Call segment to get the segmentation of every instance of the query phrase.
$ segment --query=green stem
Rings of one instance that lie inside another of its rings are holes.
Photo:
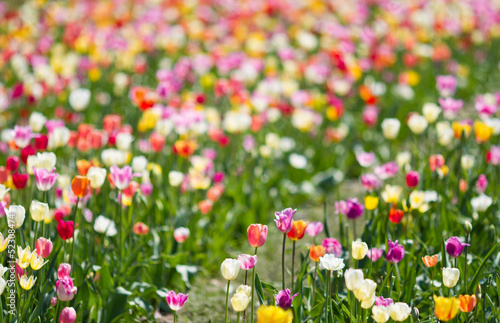
[[[174,323],[177,323],[177,312],[174,312]]]
[[[291,289],[293,295],[294,289],[294,266],[295,250],[296,241],[293,241],[292,258],[292,275],[291,284],[292,288]]]
[[[255,273],[256,265],[255,265],[252,270],[252,289],[251,306],[251,323],[255,322],[254,321],[254,293],[255,277]],[[256,246],[255,251],[255,255],[257,255],[257,251],[258,249]]]
[[[230,285],[230,281],[229,279],[227,285],[226,298],[225,315],[225,323],[227,323],[228,310],[229,292]]]
[[[240,312],[237,312],[237,323],[240,323]]]
[[[465,294],[468,294],[467,273],[467,262],[468,246],[465,246],[465,253],[464,270],[464,284]],[[468,244],[469,236],[469,234],[466,234],[466,244]]]
[[[285,253],[286,237],[286,233],[283,234],[283,239],[282,256],[282,290],[285,290]]]
[[[73,268],[74,262],[74,254],[75,244],[74,237],[76,229],[76,218],[78,207],[78,205],[80,198],[78,197],[76,202],[73,214],[73,222],[74,220],[73,226],[72,239],[72,243],[71,262],[71,268]]]

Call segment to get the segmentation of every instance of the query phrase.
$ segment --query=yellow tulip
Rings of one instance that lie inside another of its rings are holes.
[[[368,210],[373,210],[377,207],[379,202],[379,198],[378,197],[370,196],[366,196],[365,199],[365,208]]]
[[[28,278],[26,274],[25,274],[21,276],[19,281],[22,288],[26,290],[30,290],[34,285],[37,279],[32,275]]]
[[[5,240],[3,234],[0,233],[0,252],[2,252],[6,249],[9,242],[11,240],[11,236],[9,234]]]
[[[261,306],[257,311],[257,323],[267,323],[271,322],[276,323],[288,323],[292,322],[293,318],[293,313],[290,309],[284,310],[276,306]]]
[[[434,311],[437,318],[442,321],[448,321],[453,319],[458,314],[460,302],[457,298],[450,298],[438,296],[434,295],[435,307]]]
[[[34,251],[33,254],[30,260],[30,264],[32,269],[34,270],[38,270],[42,268],[47,262],[46,260],[44,263],[44,259],[42,257],[38,257],[36,253]]]

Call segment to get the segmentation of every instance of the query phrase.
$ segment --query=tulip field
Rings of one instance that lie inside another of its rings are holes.
[[[246,323],[500,322],[500,109],[500,0],[151,0],[10,0],[0,2],[0,322],[13,323],[223,322]]]

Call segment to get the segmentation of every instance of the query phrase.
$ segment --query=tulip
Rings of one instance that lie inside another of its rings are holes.
[[[34,252],[31,251],[29,246],[28,246],[24,249],[23,250],[21,246],[18,246],[18,256],[17,263],[21,269],[23,269],[27,268],[30,264],[31,259],[34,253]]]
[[[383,254],[383,250],[381,249],[375,248],[371,248],[371,249],[367,251],[367,257],[371,259],[373,261],[377,261]]]
[[[391,311],[390,315],[393,320],[397,322],[401,322],[407,319],[408,317],[411,313],[411,308],[408,304],[401,302],[396,302],[398,303],[394,303],[391,307]]]
[[[293,220],[292,222],[292,226],[291,230],[287,233],[287,236],[294,242],[303,238],[305,234],[306,229],[309,223],[302,220],[298,220],[298,221]]]
[[[36,222],[40,222],[44,220],[49,214],[49,206],[47,203],[43,203],[36,200],[32,200],[30,207],[30,212],[32,219]]]
[[[60,220],[56,228],[59,235],[63,240],[67,240],[73,237],[74,226],[74,222],[72,221],[66,221]]]
[[[52,169],[52,173],[43,168],[33,168],[33,173],[35,177],[36,181],[37,188],[41,191],[46,191],[50,190],[55,183],[57,179],[59,176],[59,174],[55,173],[55,168]]]
[[[285,310],[277,306],[261,306],[257,311],[257,323],[288,323],[292,322],[293,318],[293,313],[291,309]]]
[[[478,193],[483,194],[486,189],[488,185],[488,181],[487,177],[483,174],[480,174],[476,182],[476,188],[478,192]]]
[[[241,264],[240,267],[241,269],[246,270],[252,269],[256,264],[257,262],[257,257],[256,255],[252,256],[247,254],[242,254],[238,256],[238,262],[239,260]]]
[[[366,196],[365,199],[365,208],[370,211],[375,209],[378,205],[379,201],[379,198],[378,197],[370,196]]]
[[[170,186],[174,187],[178,187],[183,182],[184,178],[184,174],[180,172],[176,171],[170,171],[169,176],[168,174],[169,182]]]
[[[268,228],[266,225],[258,224],[252,224],[248,227],[247,231],[248,239],[249,244],[253,247],[256,248],[263,246],[266,241],[268,232]]]
[[[19,157],[15,156],[8,156],[6,162],[6,168],[11,172],[13,172],[17,170],[19,166]]]
[[[420,177],[419,173],[415,171],[411,171],[407,173],[406,178],[406,183],[409,188],[414,188],[418,185],[420,178]]]
[[[118,233],[115,222],[112,220],[108,218],[101,215],[99,215],[96,219],[94,223],[94,230],[99,233],[104,234],[111,237],[116,235]]]
[[[435,307],[434,312],[437,318],[442,321],[449,321],[453,319],[457,314],[459,310],[460,302],[457,298],[450,298],[438,296],[433,295],[433,299],[434,297]]]
[[[36,244],[36,252],[39,257],[46,258],[49,256],[53,248],[53,245],[50,239],[47,239],[43,237],[41,237],[37,239]]]
[[[375,298],[375,302],[376,306],[380,306],[389,307],[394,303],[392,299],[390,298],[385,298],[381,296]]]
[[[1,232],[0,234],[0,252],[3,252],[7,247],[9,242],[13,237],[13,235],[8,235],[6,239]]]
[[[426,256],[422,258],[422,262],[423,261],[425,266],[430,268],[435,266],[437,264],[438,258],[438,254],[431,256],[426,255]]]
[[[362,214],[364,210],[364,206],[358,202],[356,198],[352,198],[345,201],[336,202],[335,205],[336,209],[336,213],[341,213],[345,215],[350,219],[353,220],[359,218]]]
[[[433,103],[425,103],[423,107],[423,112],[422,110],[423,115],[429,123],[433,123],[436,121],[440,114],[442,110],[437,104]]]
[[[74,177],[71,183],[71,187],[73,194],[79,198],[81,198],[87,195],[90,191],[90,181],[88,177],[86,176],[81,176],[79,175]]]
[[[386,185],[384,190],[381,195],[384,201],[387,203],[397,204],[402,193],[402,187],[398,186]]]
[[[16,173],[12,174],[12,181],[16,189],[20,190],[25,188],[27,184],[28,178],[28,174],[25,174]]]
[[[391,263],[395,264],[401,261],[404,256],[405,252],[405,250],[403,246],[399,244],[397,240],[393,243],[390,239],[388,242],[388,249],[386,257],[386,260]]]
[[[0,296],[2,295],[4,291],[7,284],[7,283],[4,279],[0,277]]]
[[[275,297],[276,302],[279,307],[285,310],[289,309],[292,305],[292,302],[294,298],[299,294],[291,295],[291,291],[288,289],[284,289],[286,290],[280,290],[278,294],[274,295]]]
[[[400,129],[400,125],[401,125],[399,120],[394,118],[387,118],[382,121],[381,125],[383,134],[385,138],[390,140],[395,139],[398,135]]]
[[[364,277],[363,271],[360,269],[351,269],[351,268],[346,270],[344,274],[346,287],[348,290],[353,291],[357,290],[361,285],[363,283]]]
[[[13,228],[15,229],[19,228],[23,225],[25,218],[25,210],[23,206],[17,205],[11,205],[6,211],[8,222],[8,226]]]
[[[389,221],[390,221],[395,224],[399,224],[404,216],[404,211],[402,210],[396,209],[392,207],[391,208],[389,212]]]
[[[130,184],[130,180],[131,181],[133,177],[137,177],[142,175],[139,173],[133,173],[132,168],[129,166],[125,166],[122,168],[117,167],[119,166],[113,165],[110,169],[111,177],[114,184],[119,190],[123,190],[127,188]]]
[[[360,301],[367,300],[373,297],[374,297],[377,285],[377,283],[372,280],[368,279],[365,279],[360,282],[360,286],[355,290],[354,291],[354,296]]]
[[[226,298],[225,319],[225,323],[227,323],[228,305],[229,290],[230,284],[231,281],[236,279],[237,276],[239,272],[241,265],[240,261],[235,259],[227,258],[226,258],[221,265],[221,271],[224,278],[228,281],[227,285]]]
[[[238,316],[240,312],[245,311],[248,306],[250,302],[250,297],[244,293],[235,293],[231,299],[231,304],[234,310],[234,311],[238,312]],[[239,318],[238,321],[239,323]]]
[[[56,284],[56,290],[58,299],[62,301],[69,301],[73,299],[75,294],[77,293],[77,288],[78,287],[74,286],[73,281],[69,276],[65,276],[57,281]]]
[[[88,89],[82,88],[79,88],[72,90],[69,96],[69,103],[72,108],[76,111],[80,112],[86,109],[90,101],[91,93],[92,92]]]
[[[6,186],[2,184],[0,184],[0,201],[3,201],[6,195],[10,190],[11,189],[6,188]]]
[[[321,233],[323,231],[324,227],[323,223],[318,221],[316,222],[309,223],[309,224],[306,229],[306,232],[309,236],[314,237]]]
[[[188,228],[182,227],[180,227],[175,229],[173,234],[176,241],[176,242],[181,243],[185,242],[188,238],[190,234],[190,230]]]
[[[363,259],[366,255],[368,250],[368,248],[367,244],[358,239],[359,240],[353,241],[352,242],[352,255],[353,259],[359,260]]]
[[[75,309],[72,307],[65,307],[61,312],[59,316],[59,323],[73,323],[75,322],[77,318],[77,314]]]
[[[90,181],[90,186],[94,189],[101,188],[104,183],[106,178],[106,174],[107,172],[105,168],[95,167],[93,166],[88,169],[86,176]]]
[[[481,195],[471,199],[470,203],[472,207],[473,210],[477,212],[483,212],[487,210],[491,205],[493,203],[493,199],[485,194],[481,194]]]
[[[283,233],[287,233],[292,229],[292,225],[293,217],[295,214],[297,210],[292,210],[291,208],[287,208],[281,212],[275,212],[276,219],[275,220],[277,226],[279,230]]]
[[[409,118],[407,122],[408,126],[413,133],[417,135],[418,135],[424,132],[428,125],[428,122],[425,117],[416,114],[412,114]]]
[[[360,306],[364,309],[368,309],[373,306],[375,299],[375,294],[374,292],[371,296],[364,300],[362,300]]]
[[[442,271],[443,279],[443,283],[446,287],[451,288],[455,287],[459,279],[460,273],[459,269],[455,268],[445,267],[443,267]]]
[[[320,257],[324,256],[326,252],[326,249],[322,246],[311,245],[309,255],[312,261],[318,262],[320,259]]]
[[[30,142],[32,137],[32,132],[30,126],[17,126],[17,124],[14,128],[12,136],[14,137],[14,141],[17,147],[22,148],[24,148],[29,145]]]
[[[456,258],[460,256],[465,246],[469,246],[469,244],[461,243],[460,239],[459,238],[455,236],[456,237],[451,237],[447,240],[446,245],[446,250],[450,257]]]
[[[34,270],[38,270],[42,268],[47,262],[44,262],[44,259],[41,257],[37,256],[37,254],[35,253],[33,253],[30,259],[30,264],[32,269]]]
[[[142,222],[138,222],[133,225],[133,230],[136,235],[146,235],[149,233],[150,229],[147,225]]]
[[[476,297],[475,295],[469,296],[471,295],[460,295],[459,298],[459,303],[460,303],[459,307],[462,312],[469,312],[473,311],[475,307],[477,302]]]
[[[345,265],[343,260],[344,259],[335,257],[336,256],[331,254],[327,254],[325,255],[319,259],[320,263],[320,265],[319,263],[320,269],[325,269],[331,271],[338,271],[343,269]]]
[[[376,305],[372,307],[372,316],[373,320],[377,323],[384,323],[388,321],[390,317],[391,310],[391,306],[380,306]]]
[[[58,268],[57,275],[58,279],[62,279],[65,277],[69,277],[70,275],[71,269],[71,265],[67,263],[61,263]]]
[[[171,290],[167,292],[166,301],[171,310],[175,312],[179,311],[183,307],[185,303],[188,299],[189,295],[181,293],[176,294],[174,291]]]
[[[21,286],[24,290],[30,290],[34,285],[37,279],[32,275],[28,278],[26,274],[24,274],[20,277],[19,282]]]
[[[342,247],[340,243],[337,239],[331,238],[326,238],[322,241],[321,245],[325,248],[325,252],[328,254],[333,254],[337,257],[341,257],[340,256],[342,252]]]

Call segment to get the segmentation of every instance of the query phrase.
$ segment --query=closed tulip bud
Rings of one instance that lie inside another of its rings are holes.
[[[386,120],[385,118],[381,124],[383,134],[386,139],[394,139],[398,136],[401,124],[399,120],[394,118],[387,118]]]
[[[30,214],[33,220],[37,222],[40,222],[44,220],[49,214],[49,207],[47,203],[43,203],[39,201],[35,200],[34,199],[31,203],[30,208]]]
[[[460,305],[459,307],[462,312],[469,312],[473,311],[476,305],[477,301],[476,297],[475,295],[469,296],[471,295],[460,295],[459,298]]]
[[[16,189],[21,190],[25,188],[27,184],[28,178],[29,178],[28,174],[25,174],[15,173],[13,174],[12,175],[12,181]]]
[[[391,310],[391,306],[378,306],[376,305],[372,307],[372,316],[373,320],[377,323],[384,323],[388,321],[390,317]]]
[[[168,177],[170,186],[174,187],[178,187],[183,182],[184,178],[184,174],[180,172],[176,171],[170,171]]]
[[[37,239],[36,244],[36,252],[39,257],[46,258],[49,256],[53,248],[53,245],[50,239],[47,239],[43,237],[41,237]]]
[[[236,288],[236,293],[239,293],[247,295],[249,297],[250,297],[252,289],[250,286],[241,284],[243,285],[238,286],[237,290]]]
[[[236,279],[238,275],[240,268],[241,264],[239,260],[236,259],[226,258],[221,265],[221,271],[224,278],[225,279],[231,281]]]
[[[309,255],[310,259],[316,262],[320,260],[320,256],[321,258],[326,252],[326,248],[320,245],[316,246],[317,245],[311,245],[309,252]]]
[[[367,300],[371,298],[372,297],[374,297],[377,285],[377,283],[372,280],[368,279],[364,279],[361,283],[358,289],[354,290],[354,296],[360,301]]]
[[[6,162],[6,168],[11,172],[13,172],[17,170],[19,166],[19,157],[15,156],[8,156]]]
[[[422,261],[424,262],[424,265],[430,268],[435,266],[437,263],[438,259],[438,255],[429,256],[427,255],[424,257],[422,257]]]
[[[462,179],[460,179],[459,184],[459,188],[460,192],[464,193],[465,192],[466,192],[468,188],[468,184],[466,180]]]
[[[392,319],[397,322],[401,322],[407,319],[411,313],[411,308],[408,304],[401,302],[395,302],[391,307],[391,314],[390,314]]]
[[[236,293],[231,299],[231,304],[235,312],[241,312],[245,310],[250,302],[251,298],[245,294],[241,293]]]
[[[413,188],[417,186],[419,182],[420,178],[420,176],[418,172],[414,171],[410,171],[406,176],[406,183],[409,188]]]
[[[23,225],[25,218],[25,210],[23,206],[17,205],[11,205],[7,211],[7,215],[8,223],[9,227],[13,227],[15,229],[19,228]]]
[[[190,230],[188,228],[182,227],[180,227],[175,229],[173,234],[175,239],[177,243],[181,243],[185,242],[188,238],[190,234]]]
[[[106,173],[107,173],[106,169],[92,166],[88,169],[86,177],[90,180],[90,186],[94,189],[100,188],[104,184],[106,177]]]
[[[358,240],[352,242],[352,257],[357,260],[361,260],[362,259],[366,256],[368,249],[368,248],[367,244],[358,239]]]
[[[434,296],[435,307],[434,312],[437,318],[442,321],[449,321],[453,319],[458,314],[459,308],[460,303],[458,299],[454,298],[450,298],[437,296]]]
[[[357,290],[361,285],[363,283],[364,277],[363,271],[360,269],[351,269],[351,268],[346,270],[344,274],[346,287],[348,290],[353,291]]]
[[[414,320],[419,321],[420,314],[418,308],[414,307],[413,310],[412,316]]]
[[[455,287],[458,281],[460,275],[460,271],[456,268],[444,267],[442,270],[443,279],[443,283],[446,287],[451,288]]]
[[[477,300],[480,300],[482,298],[481,287],[479,284],[476,289],[476,291],[475,295]]]
[[[76,321],[77,315],[76,311],[74,308],[70,307],[65,307],[61,312],[59,316],[59,323],[73,323]]]
[[[252,247],[257,248],[263,246],[267,239],[268,229],[267,225],[257,224],[251,224],[248,228],[247,230],[248,240],[249,243]]]
[[[470,234],[472,232],[473,228],[473,227],[470,221],[465,221],[464,226],[464,228],[467,234]]]

